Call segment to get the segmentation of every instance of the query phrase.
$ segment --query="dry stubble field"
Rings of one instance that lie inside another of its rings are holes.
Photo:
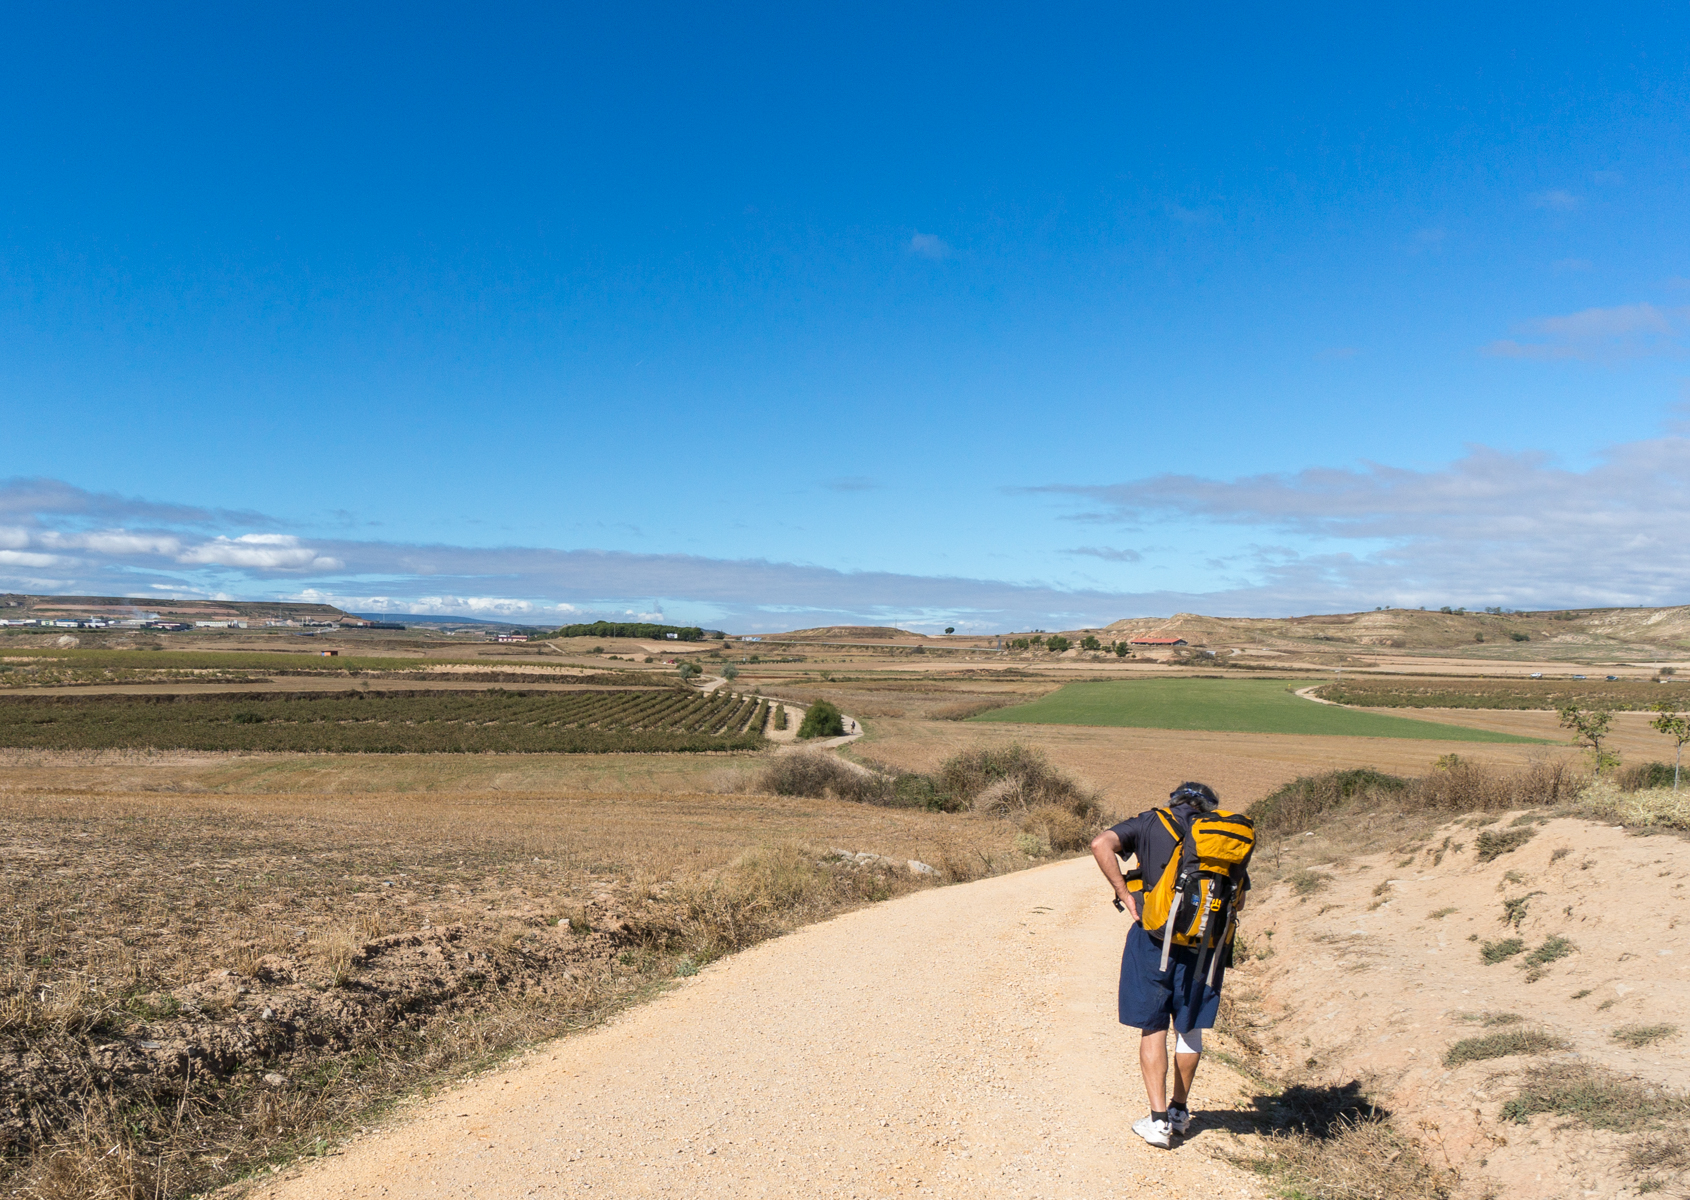
[[[469,756],[465,766],[431,757],[313,763],[310,756],[12,754],[0,798],[5,926],[0,933],[0,1135],[7,1141],[8,1188],[37,1196],[172,1195],[228,1181],[265,1162],[310,1150],[396,1094],[538,1039],[583,1027],[713,957],[828,914],[947,879],[967,879],[1025,864],[1004,824],[978,816],[874,808],[826,800],[710,793],[699,777],[754,764],[720,755],[680,764],[569,762],[558,756]],[[859,865],[829,860],[833,848],[886,856],[891,862]],[[617,772],[660,785],[592,791]],[[366,781],[392,774],[417,790],[366,790]],[[910,872],[908,858],[935,865],[939,877]]]

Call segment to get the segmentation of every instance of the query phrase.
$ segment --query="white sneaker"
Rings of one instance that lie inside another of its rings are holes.
[[[1156,1120],[1152,1117],[1146,1116],[1135,1123],[1132,1128],[1135,1133],[1152,1146],[1165,1149],[1170,1148],[1171,1142],[1172,1128],[1169,1122]]]
[[[1191,1114],[1188,1108],[1171,1103],[1168,1110],[1169,1124],[1173,1133],[1183,1135],[1187,1132],[1191,1123]]]

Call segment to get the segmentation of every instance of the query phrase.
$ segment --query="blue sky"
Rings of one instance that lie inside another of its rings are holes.
[[[1683,604],[1690,570],[1686,333],[1690,328],[1690,13],[1667,4],[1624,11],[1452,6],[1382,16],[1329,8],[986,7],[443,7],[412,4],[241,12],[208,4],[13,10],[0,46],[0,362],[0,587],[16,590],[328,598],[353,608],[551,618],[641,612],[753,631],[850,620],[985,629],[1074,626],[1179,610],[1259,615],[1400,605]]]

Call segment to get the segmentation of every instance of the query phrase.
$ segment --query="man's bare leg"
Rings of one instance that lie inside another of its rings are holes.
[[[1143,1078],[1152,1112],[1165,1112],[1167,1107],[1166,1094],[1168,1068],[1167,1029],[1141,1033],[1140,1059]],[[1176,1089],[1180,1086],[1177,1078]]]
[[[1174,1056],[1174,1076],[1172,1102],[1185,1108],[1202,1052],[1190,1053],[1176,1052]],[[1163,1054],[1165,1062],[1166,1054],[1164,1046]]]

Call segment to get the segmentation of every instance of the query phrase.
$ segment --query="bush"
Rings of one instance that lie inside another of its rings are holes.
[[[1615,780],[1621,791],[1629,793],[1647,789],[1662,788],[1671,788],[1674,781],[1674,769],[1672,764],[1656,761],[1624,768],[1616,774]]]
[[[1072,644],[1067,638],[1060,635],[1053,635],[1045,640],[1045,648],[1054,653],[1062,653],[1071,648]]]
[[[784,704],[776,706],[774,711],[773,728],[776,730],[784,730],[788,728],[788,717],[787,710]]]
[[[1081,640],[1080,645],[1081,649],[1088,651],[1098,651],[1103,648],[1098,638],[1093,635],[1088,635]]]
[[[875,773],[855,768],[835,756],[821,752],[783,753],[774,757],[758,778],[758,790],[778,795],[818,798],[828,797],[865,803],[888,804],[894,796],[891,781]]]
[[[835,705],[826,700],[816,700],[806,711],[797,734],[799,740],[843,736],[845,732],[843,716]]]
[[[964,806],[1012,820],[1022,829],[1043,837],[1056,849],[1080,849],[1107,822],[1099,794],[1085,788],[1050,765],[1041,752],[1015,742],[1001,747],[982,747],[954,754],[941,765],[938,776],[938,788]]]
[[[1131,650],[1127,642],[1116,642],[1113,647],[1114,652],[1118,658],[1124,658],[1129,656]]]

